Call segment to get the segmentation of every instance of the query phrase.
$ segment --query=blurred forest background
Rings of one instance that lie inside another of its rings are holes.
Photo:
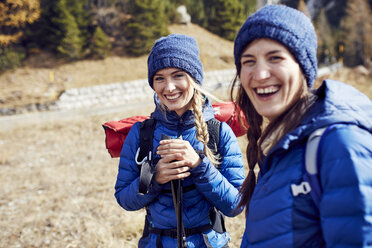
[[[193,23],[198,25],[225,39],[233,41],[237,30],[249,14],[256,10],[258,1],[253,0],[101,0],[4,0],[0,2],[0,72],[21,66],[23,61],[35,54],[47,52],[67,63],[71,61],[87,59],[102,59],[113,54],[125,56],[138,56],[148,53],[156,39],[169,33],[168,24],[180,22],[180,17],[176,10],[181,5],[185,5]],[[345,66],[352,67],[358,65],[370,66],[372,54],[372,25],[371,10],[372,0],[339,0],[325,1],[283,0],[278,2],[299,9],[305,13],[314,21],[319,36],[319,50],[318,56],[320,63],[330,63],[342,59]]]

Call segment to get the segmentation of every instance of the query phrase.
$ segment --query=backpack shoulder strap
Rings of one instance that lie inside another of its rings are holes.
[[[300,184],[291,184],[292,193],[295,197],[300,194],[310,194],[311,197],[315,205],[319,208],[319,205],[322,193],[322,189],[318,172],[320,167],[318,156],[319,145],[322,137],[324,133],[328,127],[326,127],[317,129],[311,133],[307,141],[305,151],[305,158],[303,163],[303,172],[304,170],[302,181]]]
[[[150,160],[151,160],[152,157],[150,153],[152,152],[153,144],[153,135],[155,127],[156,122],[154,119],[150,118],[143,121],[140,126],[140,142],[139,151],[137,159],[137,161],[144,161],[142,160],[146,158]]]
[[[221,122],[218,120],[214,118],[213,118],[208,121],[207,121],[209,136],[209,140],[208,145],[209,149],[211,149],[213,153],[218,154],[219,152],[220,130],[221,126]],[[222,212],[220,211],[215,207],[212,207],[210,211],[210,216],[212,228],[215,232],[222,233],[226,232],[225,222],[225,218]],[[216,169],[219,169],[218,165]]]
[[[207,121],[207,122],[209,137],[208,147],[216,154],[218,154],[219,141],[220,137],[220,130],[221,122],[218,120],[214,118],[211,119]]]
[[[322,190],[319,176],[318,171],[319,166],[318,161],[318,155],[317,157],[319,145],[322,136],[327,128],[328,127],[323,127],[325,128],[320,128],[311,133],[308,139],[306,144],[305,157],[305,169],[304,180],[310,184],[310,194],[315,204],[319,207],[319,203],[321,198]]]
[[[155,171],[153,167],[152,160],[153,140],[156,121],[151,118],[143,121],[140,126],[140,144],[138,152],[137,150],[136,161],[140,171],[139,186],[139,193],[144,194],[148,193],[149,188],[153,176]]]

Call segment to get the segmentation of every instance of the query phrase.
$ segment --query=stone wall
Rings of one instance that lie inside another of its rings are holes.
[[[147,79],[137,80],[128,82],[100,85],[66,90],[52,108],[55,110],[63,110],[84,108],[107,107],[121,105],[141,103],[151,101],[153,101],[154,92],[148,85]],[[203,87],[205,89],[213,94],[217,90],[223,90],[228,88],[235,74],[235,69],[230,70],[224,70],[207,72],[204,76]]]

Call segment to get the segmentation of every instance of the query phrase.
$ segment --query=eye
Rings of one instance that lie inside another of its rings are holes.
[[[279,62],[284,59],[283,58],[283,57],[276,55],[274,56],[270,56],[269,59],[270,62],[275,62],[273,63],[278,62]]]
[[[155,76],[154,79],[154,81],[159,82],[163,81],[164,79],[164,77],[160,76]]]
[[[183,72],[174,74],[174,78],[177,79],[183,78],[185,75],[185,73],[181,73]]]
[[[253,59],[242,59],[241,62],[242,65],[245,66],[253,66],[255,64],[255,60]]]

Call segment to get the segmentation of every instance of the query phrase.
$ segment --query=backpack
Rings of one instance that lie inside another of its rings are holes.
[[[112,158],[120,157],[121,149],[124,142],[133,124],[139,121],[141,122],[150,117],[147,116],[133,116],[117,121],[111,121],[107,122],[102,125],[104,129],[105,133],[105,141],[106,147],[108,151]],[[221,102],[212,104],[215,114],[215,118],[221,122],[226,122],[230,126],[234,133],[237,138],[247,133],[248,124],[242,111],[234,105],[234,103],[230,101],[226,102]]]
[[[328,127],[325,127],[314,130],[310,135],[308,139],[306,144],[305,155],[305,160],[303,164],[304,170],[303,181],[299,185],[293,184],[291,186],[293,196],[297,196],[299,194],[307,194],[309,193],[315,205],[319,208],[320,201],[322,193],[322,189],[318,172],[320,168],[320,163],[318,163],[318,156],[319,144],[327,128]]]

